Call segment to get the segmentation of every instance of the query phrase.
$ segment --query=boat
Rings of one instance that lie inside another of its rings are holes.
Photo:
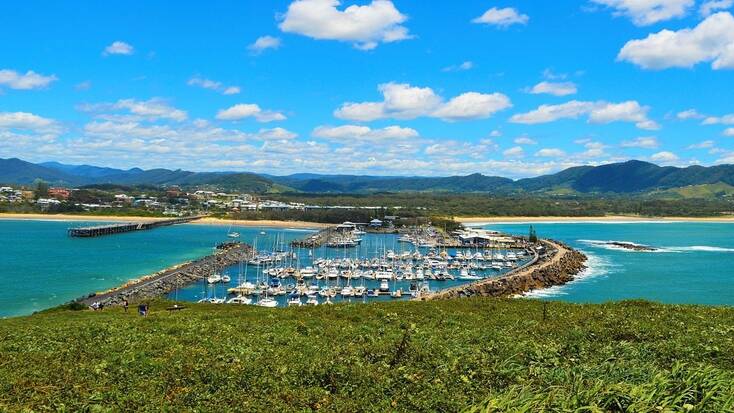
[[[294,295],[293,294],[289,300],[288,299],[287,305],[288,307],[295,306],[302,306],[303,304],[301,301],[299,296]]]
[[[222,275],[221,278],[221,282],[224,283],[229,283],[231,281],[231,277],[228,275]]]
[[[398,289],[395,291],[391,292],[391,294],[390,294],[392,298],[401,298],[402,296],[402,289]]]
[[[247,305],[252,304],[252,299],[243,295],[238,295],[228,300],[227,301],[228,304],[242,304]]]
[[[222,277],[220,274],[216,274],[216,273],[208,277],[207,278],[207,283],[211,284],[215,284],[220,282],[222,281]]]
[[[384,293],[389,292],[389,283],[387,279],[382,279],[380,282],[379,291],[380,293]]]
[[[268,297],[266,297],[259,300],[256,305],[263,307],[273,308],[278,306],[277,301],[272,298]]]
[[[350,286],[346,286],[342,288],[341,292],[341,296],[344,297],[350,297],[354,296],[354,288]]]
[[[311,296],[307,299],[306,304],[308,306],[315,306],[319,304],[318,299],[316,296]]]
[[[230,238],[236,238],[240,237],[240,233],[238,232],[230,232],[226,235]]]

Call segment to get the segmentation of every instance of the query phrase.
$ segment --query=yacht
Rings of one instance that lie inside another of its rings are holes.
[[[222,277],[220,274],[216,274],[216,273],[208,277],[207,278],[207,283],[211,284],[215,284],[221,282],[222,282]]]
[[[278,306],[277,301],[272,298],[268,297],[266,297],[259,300],[256,305],[263,307],[273,308]]]
[[[247,305],[252,304],[252,300],[248,297],[241,295],[236,295],[238,296],[232,298],[228,300],[227,301],[228,304],[243,304]]]

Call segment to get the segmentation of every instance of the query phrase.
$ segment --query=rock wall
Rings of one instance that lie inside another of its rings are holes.
[[[249,245],[241,243],[229,243],[218,246],[216,253],[188,263],[170,268],[144,278],[140,280],[104,293],[91,295],[79,301],[89,305],[96,302],[106,307],[120,305],[126,300],[131,303],[162,296],[170,292],[196,281],[207,277],[215,272],[229,266],[234,265],[241,261],[249,260],[252,255],[252,249]]]
[[[423,298],[428,300],[475,296],[494,297],[507,297],[525,293],[531,290],[545,288],[557,285],[562,285],[574,279],[576,275],[586,268],[585,263],[587,259],[585,255],[558,241],[542,240],[545,251],[539,252],[539,256],[536,262],[524,268],[519,269],[502,277],[488,279],[442,291]]]

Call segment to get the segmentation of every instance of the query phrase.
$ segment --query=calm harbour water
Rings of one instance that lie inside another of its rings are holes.
[[[536,292],[531,296],[577,302],[600,302],[623,299],[640,298],[672,303],[691,303],[734,306],[734,224],[707,223],[534,223],[539,236],[561,240],[587,253],[590,258],[590,268],[579,280],[564,286]],[[209,254],[216,243],[224,240],[228,228],[219,226],[183,225],[90,239],[75,239],[67,236],[66,229],[71,226],[88,225],[92,223],[48,221],[4,221],[0,222],[0,240],[4,241],[0,256],[0,317],[26,314],[66,302],[82,295],[116,286],[130,279],[154,272],[174,264]],[[267,233],[261,237],[259,228],[238,228],[245,242],[257,238],[261,249],[278,238],[286,242],[304,235],[304,230],[261,229]],[[661,248],[660,252],[651,253],[635,252],[609,248],[597,242],[610,240],[636,242]],[[201,284],[195,284],[179,291],[179,299],[192,300],[207,293]],[[486,227],[526,235],[528,224],[494,224]],[[382,247],[399,249],[391,237],[379,237],[364,248]],[[230,268],[235,283],[238,270]]]

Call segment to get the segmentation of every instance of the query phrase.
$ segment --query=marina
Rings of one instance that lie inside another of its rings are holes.
[[[364,233],[360,235],[359,242],[354,245],[333,246],[328,243],[315,248],[301,248],[299,242],[286,243],[277,233],[273,236],[259,235],[253,240],[254,253],[251,259],[238,263],[197,281],[167,296],[172,299],[220,304],[251,304],[269,307],[329,304],[341,301],[367,301],[421,298],[439,290],[503,275],[528,263],[535,253],[518,237],[510,248],[503,244],[488,244],[480,248],[443,248],[415,245],[400,241],[400,235]]]

